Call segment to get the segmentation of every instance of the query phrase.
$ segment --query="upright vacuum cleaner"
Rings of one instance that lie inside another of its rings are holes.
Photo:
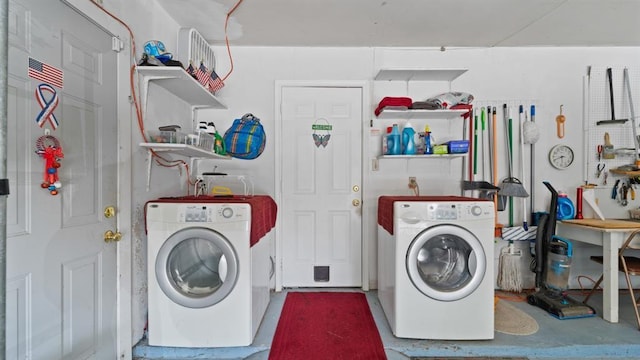
[[[558,192],[547,182],[543,182],[552,194],[549,213],[541,215],[537,228],[535,248],[535,255],[532,269],[535,273],[536,292],[527,296],[528,304],[540,307],[558,319],[565,319],[589,317],[595,316],[595,310],[589,306],[568,296],[567,293],[572,254],[572,246],[570,241],[555,235],[558,198]]]

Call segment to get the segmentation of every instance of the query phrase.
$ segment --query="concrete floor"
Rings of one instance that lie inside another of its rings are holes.
[[[539,359],[640,359],[640,337],[628,292],[621,289],[620,298],[620,323],[614,324],[604,321],[600,315],[595,317],[565,320],[558,320],[540,309],[523,302],[512,302],[513,305],[527,313],[537,320],[540,330],[533,335],[523,336],[508,335],[496,332],[494,340],[472,341],[443,341],[400,339],[393,336],[377,298],[376,290],[367,292],[367,298],[384,344],[387,355],[389,360],[405,360],[413,357],[526,357],[532,360]],[[166,359],[227,359],[266,360],[287,291],[272,293],[271,302],[253,343],[250,347],[218,348],[172,348],[148,346],[144,338],[133,349],[134,359],[147,360]],[[600,313],[602,301],[601,294],[596,294],[589,303]],[[304,290],[296,289],[290,291],[327,291],[327,289]],[[576,292],[575,299],[583,299]]]

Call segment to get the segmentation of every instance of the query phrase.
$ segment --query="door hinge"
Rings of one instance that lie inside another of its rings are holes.
[[[113,38],[112,36],[112,50],[116,52],[119,52],[124,49],[124,44],[119,38],[114,36]]]

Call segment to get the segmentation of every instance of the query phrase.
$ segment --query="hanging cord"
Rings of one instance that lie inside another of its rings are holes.
[[[228,78],[233,71],[234,67],[233,58],[231,52],[229,43],[227,27],[228,27],[228,21],[231,15],[239,6],[243,1],[244,0],[239,0],[231,9],[227,14],[226,16],[224,29],[225,35],[225,42],[229,58],[230,64],[230,69],[229,71],[222,79],[223,82]]]
[[[100,5],[95,2],[91,1],[94,5],[116,21],[125,27],[129,34],[131,40],[132,52],[130,74],[130,86],[139,130],[143,140],[147,143],[147,137],[145,133],[143,117],[142,112],[137,95],[135,81],[136,61],[135,57],[136,51],[136,46],[135,37],[129,26],[123,21]],[[189,165],[183,160],[170,160],[160,156],[157,152],[149,148],[157,164],[164,167],[171,167],[184,166],[186,172],[187,186],[187,195],[189,195],[189,190],[190,186],[196,184],[190,180],[190,174]],[[180,168],[180,175],[183,175]]]

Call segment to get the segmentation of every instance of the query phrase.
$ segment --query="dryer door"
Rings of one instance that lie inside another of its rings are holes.
[[[475,235],[466,229],[452,224],[429,227],[417,235],[410,245],[406,257],[406,268],[409,278],[417,289],[427,296],[436,300],[445,301],[453,301],[461,299],[472,293],[481,283],[485,275],[487,263],[486,256],[482,244]]]
[[[213,229],[198,227],[192,227],[180,230],[171,235],[160,248],[155,264],[155,273],[160,287],[168,298],[180,305],[191,308],[202,308],[211,306],[223,300],[234,289],[238,276],[238,258],[232,246],[224,236]]]

